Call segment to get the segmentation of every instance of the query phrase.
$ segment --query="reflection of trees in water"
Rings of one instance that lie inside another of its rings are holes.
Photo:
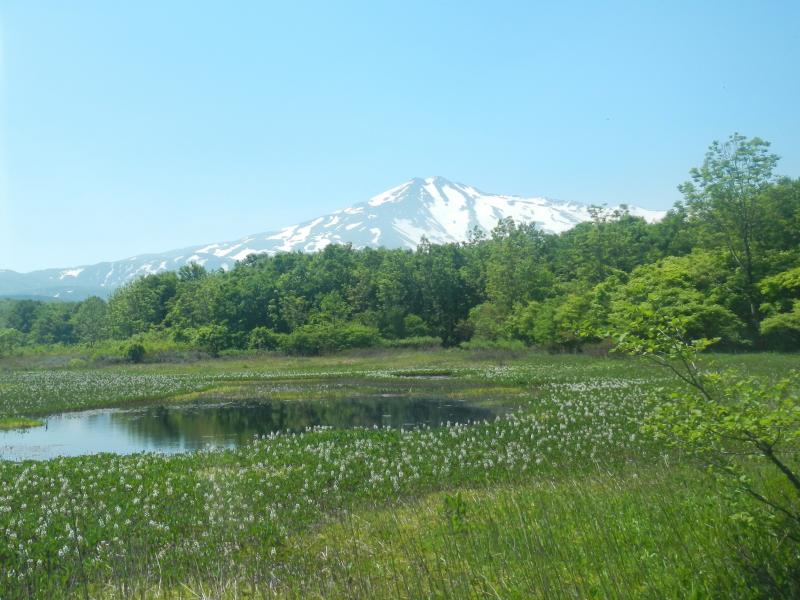
[[[412,398],[381,398],[314,401],[266,401],[217,406],[171,407],[152,407],[137,413],[113,413],[111,417],[116,427],[122,427],[141,440],[157,446],[178,443],[191,447],[198,447],[213,441],[243,441],[256,435],[280,431],[300,431],[308,427],[323,425],[338,428],[384,426],[398,427],[425,424],[435,426],[445,422],[463,422],[488,418],[494,414],[491,410],[455,401]]]

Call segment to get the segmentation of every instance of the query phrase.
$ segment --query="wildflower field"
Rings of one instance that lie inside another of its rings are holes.
[[[124,367],[46,369],[15,364],[0,371],[0,419],[32,419],[60,411],[155,402],[236,400],[238,395],[322,399],[366,389],[397,389],[398,381],[456,399],[503,403],[503,414],[478,422],[409,428],[320,428],[262,436],[234,449],[178,454],[93,455],[44,461],[0,462],[0,598],[220,598],[287,597],[486,598],[769,597],[769,586],[782,578],[789,562],[779,539],[761,535],[749,519],[747,500],[729,497],[724,487],[687,458],[646,437],[640,427],[662,388],[680,388],[667,373],[640,360],[530,354],[488,355],[464,351],[398,352],[371,357],[357,355],[303,359],[252,356],[189,364],[159,364]],[[776,377],[796,364],[796,355],[717,356],[716,360],[764,379]]]

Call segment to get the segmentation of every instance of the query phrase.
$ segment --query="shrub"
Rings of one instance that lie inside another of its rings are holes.
[[[253,329],[250,333],[248,339],[248,348],[260,350],[275,350],[280,348],[286,338],[286,334],[278,333],[266,327],[261,326]]]
[[[360,348],[376,346],[380,340],[378,329],[354,323],[336,325],[329,323],[320,323],[300,326],[283,339],[282,349],[290,354],[305,355],[317,355],[350,348]]]
[[[231,346],[231,341],[229,331],[224,325],[212,324],[199,327],[194,331],[193,342],[199,348],[207,352],[212,356],[218,356],[221,351]]]
[[[495,304],[487,302],[473,307],[469,312],[468,322],[472,330],[472,335],[476,338],[483,340],[495,340],[508,336],[504,326],[506,316],[502,310]]]
[[[132,341],[123,347],[123,353],[127,361],[133,363],[138,363],[142,362],[146,353],[146,349],[142,343],[137,341]]]
[[[407,338],[418,338],[425,337],[430,335],[430,331],[428,326],[420,316],[413,314],[407,314],[403,320],[403,335]]]
[[[342,327],[334,328],[334,337],[333,335],[334,346],[333,350],[351,348],[358,348],[371,347],[377,345],[380,339],[377,329],[358,324],[349,324]]]
[[[784,313],[775,314],[764,319],[760,325],[760,331],[769,347],[782,350],[794,350],[800,348],[800,300],[795,302],[793,311]]]

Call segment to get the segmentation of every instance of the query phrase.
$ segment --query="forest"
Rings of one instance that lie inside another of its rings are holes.
[[[503,220],[487,235],[477,228],[466,243],[436,245],[423,240],[416,250],[356,248],[334,244],[319,252],[251,256],[229,271],[208,272],[199,264],[142,277],[113,292],[107,300],[95,296],[79,302],[8,299],[0,301],[0,355],[55,345],[78,345],[121,352],[122,357],[139,362],[154,348],[174,347],[195,348],[214,356],[229,350],[259,349],[304,355],[322,354],[350,347],[443,345],[534,346],[556,352],[579,352],[588,347],[603,347],[614,333],[630,327],[635,315],[650,315],[679,328],[686,340],[709,339],[716,350],[800,350],[800,180],[776,175],[778,161],[766,141],[734,134],[724,142],[711,144],[702,163],[679,188],[682,197],[661,221],[651,224],[622,210],[592,207],[593,219],[559,235],[542,233],[535,225]]]

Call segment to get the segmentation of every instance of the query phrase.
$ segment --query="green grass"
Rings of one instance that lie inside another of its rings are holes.
[[[23,429],[42,426],[44,422],[38,419],[22,418],[15,418],[9,417],[0,419],[0,430],[6,430]]]
[[[670,598],[734,596],[748,585],[734,554],[738,542],[730,533],[730,522],[721,502],[706,499],[716,491],[691,472],[671,470],[643,479],[637,472],[595,474],[578,480],[566,477],[484,489],[437,493],[391,509],[350,514],[294,541],[282,572],[283,595],[324,598],[353,596],[354,586],[359,597],[451,597],[548,598],[637,597]]]
[[[398,351],[302,359],[257,355],[196,363],[54,370],[19,364],[0,372],[0,417],[35,417],[56,411],[157,401],[330,398],[409,387],[408,393],[438,394],[515,406],[517,410],[492,422],[405,431],[383,429],[323,430],[268,436],[237,448],[180,455],[101,455],[23,463],[0,462],[0,598],[123,597],[349,597],[650,598],[775,597],[792,591],[786,574],[793,564],[783,544],[732,518],[725,490],[698,467],[642,436],[638,425],[649,411],[651,390],[676,385],[661,371],[641,361],[529,354],[487,357],[478,352],[444,350],[432,352]],[[767,379],[780,376],[797,358],[780,355],[716,356],[718,361]]]

